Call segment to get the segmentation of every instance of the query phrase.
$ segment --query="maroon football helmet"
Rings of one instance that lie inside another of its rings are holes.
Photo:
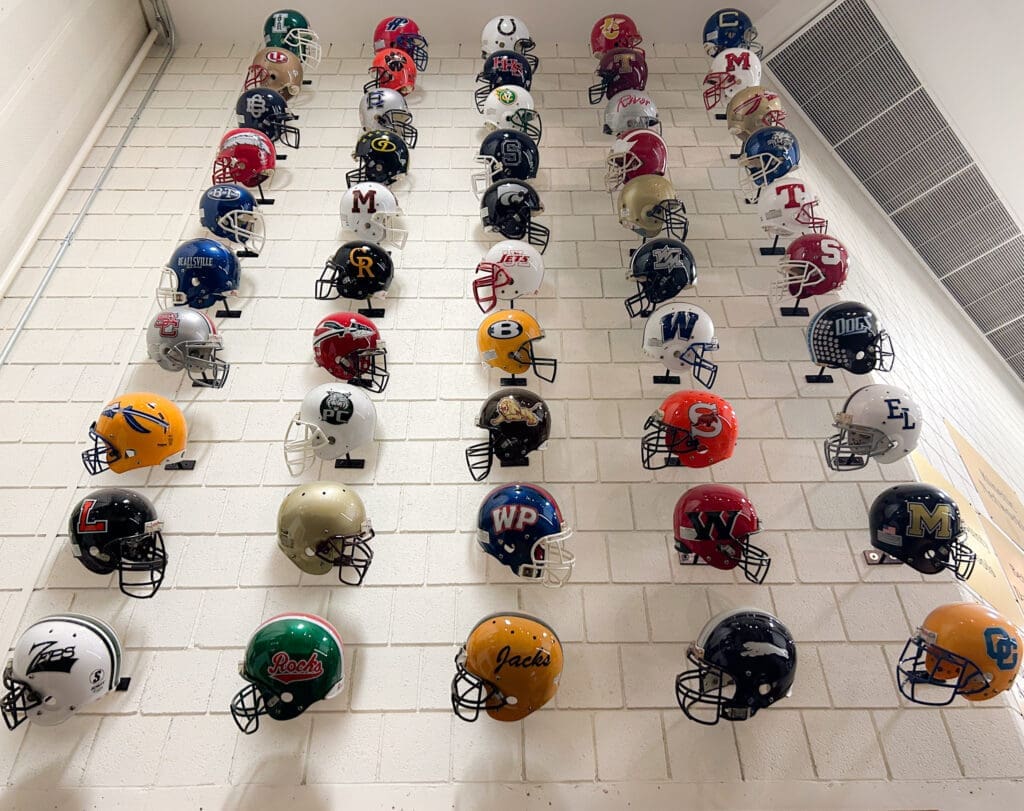
[[[613,193],[635,177],[652,174],[665,175],[667,171],[667,147],[661,136],[649,129],[632,129],[621,134],[613,144],[606,162],[605,186],[609,193]]]
[[[602,55],[599,66],[595,72],[599,80],[589,88],[589,100],[591,104],[599,104],[605,99],[625,90],[636,90],[641,91],[645,89],[648,76],[645,51],[637,48],[617,48],[606,52]]]
[[[750,543],[750,537],[760,531],[760,523],[754,506],[741,490],[718,484],[702,484],[689,489],[678,500],[673,515],[675,547],[681,556],[691,554],[717,569],[728,570],[739,567],[750,582],[762,583],[772,562],[766,552]]]
[[[781,258],[779,270],[780,277],[772,285],[772,291],[776,298],[791,296],[799,300],[813,296],[823,295],[838,289],[845,283],[849,269],[849,257],[845,246],[836,238],[826,234],[805,234],[794,239],[787,248],[785,256]]]

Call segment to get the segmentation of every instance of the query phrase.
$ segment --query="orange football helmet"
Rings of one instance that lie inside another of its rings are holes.
[[[384,48],[375,54],[371,66],[368,70],[372,78],[363,86],[364,93],[376,88],[386,88],[396,90],[404,96],[409,95],[415,88],[417,70],[412,58],[405,52],[396,48]]]
[[[99,417],[92,425],[89,432],[94,446],[82,453],[83,465],[92,476],[108,469],[119,474],[133,469],[158,465],[171,456],[185,450],[187,439],[187,424],[181,411],[169,400],[157,394],[143,392],[123,394],[111,401],[103,408]]]
[[[737,440],[739,427],[735,411],[728,401],[712,393],[688,390],[675,393],[666,398],[661,406],[646,422],[644,428],[648,431],[641,440],[642,463],[644,468],[652,470],[681,465],[694,468],[706,467],[731,457]]]

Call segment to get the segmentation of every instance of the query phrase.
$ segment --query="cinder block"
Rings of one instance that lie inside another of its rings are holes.
[[[627,708],[664,708],[676,706],[675,693],[675,676],[687,668],[684,646],[676,644],[664,644],[650,645],[621,645],[622,670],[626,704]]]
[[[895,780],[917,780],[921,774],[930,773],[937,779],[955,779],[961,777],[961,770],[958,764],[949,735],[942,719],[942,713],[930,712],[909,712],[903,710],[877,711],[872,713],[891,776]]]
[[[177,651],[158,651],[154,653],[152,665],[144,684],[141,679],[134,680],[131,689],[142,691],[141,710],[146,714],[206,713],[209,700],[208,690],[213,680],[219,656],[218,650],[191,650]]]
[[[851,585],[835,585],[834,592],[839,604],[844,626],[848,637],[852,641],[904,641],[912,630],[904,615],[894,585],[881,585],[855,584]]]
[[[380,780],[390,782],[447,782],[450,778],[450,761],[452,724],[457,721],[450,712],[409,714],[384,714],[380,767]],[[426,741],[430,742],[429,746],[422,745]]]
[[[844,534],[840,532],[824,532],[806,531],[804,532],[791,532],[786,535],[792,553],[797,574],[801,582],[855,582],[859,579],[852,555],[846,543]]]
[[[771,587],[771,592],[778,610],[778,616],[789,629],[796,640],[817,641],[842,640],[845,636],[833,592],[828,585],[780,585]]]
[[[1024,769],[1024,750],[1015,743],[1020,741],[1020,727],[1010,708],[966,707],[942,710],[959,761],[966,777],[987,778],[1002,778],[1020,775]]]
[[[736,737],[745,780],[810,780],[816,777],[800,712],[774,706],[760,712],[736,730]]]
[[[805,710],[803,716],[819,779],[847,780],[870,779],[885,779],[887,775],[875,729],[869,711]]]
[[[684,716],[678,709],[662,712],[671,777],[672,780],[687,783],[732,782],[741,780],[741,771],[733,724],[720,723],[714,726],[704,726],[694,723]]]
[[[648,780],[663,779],[667,777],[667,764],[665,750],[665,743],[660,714],[656,712],[635,710],[629,711],[598,711],[594,717],[595,737],[597,742],[598,776],[600,780]]]
[[[155,783],[161,766],[161,756],[172,718],[165,716],[107,716],[100,723],[82,777],[82,784],[89,786],[150,786]],[[146,742],[150,745],[125,746],[125,741]],[[111,768],[112,763],[118,764],[118,769]]]
[[[610,585],[602,587],[594,586],[585,586],[583,595],[587,634],[587,639],[592,642],[623,642],[646,641],[648,637],[648,629],[643,600],[643,589],[639,586]]]
[[[226,785],[228,780],[237,730],[234,724],[221,716],[200,715],[196,716],[178,715],[172,718],[169,732],[161,754],[161,760],[156,782],[159,786],[183,786]]]
[[[819,645],[818,649],[825,675],[829,693],[836,708],[887,708],[899,706],[899,694],[896,687],[894,672],[879,645],[861,643],[840,645]]]

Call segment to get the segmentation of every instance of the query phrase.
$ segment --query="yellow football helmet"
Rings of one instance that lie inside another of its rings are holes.
[[[94,446],[82,453],[83,464],[88,472],[93,475],[109,469],[118,474],[138,468],[159,465],[167,458],[184,450],[187,442],[187,424],[181,411],[169,400],[157,394],[143,392],[123,394],[111,401],[103,408],[99,417],[91,426],[89,436]]]
[[[668,178],[658,175],[641,175],[630,180],[623,186],[618,199],[619,224],[646,238],[657,237],[664,229],[668,235],[685,241],[688,230],[688,224],[684,204],[676,198],[674,186]]]
[[[539,358],[534,353],[534,342],[544,338],[544,333],[536,319],[531,315],[520,310],[508,309],[495,312],[485,317],[478,329],[477,344],[482,361],[493,367],[514,375],[521,374],[532,368],[537,377],[547,382],[554,382],[557,371],[557,360],[553,358]],[[541,371],[550,369],[550,377]]]
[[[908,699],[918,704],[941,706],[950,704],[957,694],[970,701],[985,701],[1010,688],[1018,672],[1022,652],[1019,632],[1007,618],[987,606],[975,603],[954,603],[940,606],[929,613],[915,635],[907,641],[897,666],[897,679],[900,692]]]
[[[742,142],[759,129],[774,126],[782,126],[787,118],[778,95],[767,88],[759,85],[755,85],[740,90],[729,102],[726,113],[727,126],[730,132]]]

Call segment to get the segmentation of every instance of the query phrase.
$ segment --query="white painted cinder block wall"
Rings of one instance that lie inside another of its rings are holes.
[[[180,240],[199,234],[195,207],[254,45],[182,47],[0,380],[3,439],[0,600],[3,639],[46,612],[70,609],[108,618],[124,641],[132,687],[58,728],[24,728],[0,737],[0,771],[12,807],[182,808],[297,802],[354,807],[672,807],[971,807],[982,801],[1014,804],[1024,759],[1012,712],[1002,701],[937,710],[907,706],[894,688],[893,657],[930,607],[959,597],[955,584],[898,567],[865,568],[866,508],[877,491],[912,474],[904,465],[838,478],[824,469],[819,442],[856,378],[810,388],[801,326],[774,317],[763,292],[772,272],[755,219],[741,204],[726,131],[703,111],[697,89],[708,64],[694,36],[692,45],[651,45],[651,91],[663,111],[674,181],[688,208],[700,276],[692,296],[714,315],[723,347],[717,392],[735,403],[742,425],[735,458],[710,470],[646,472],[638,465],[641,424],[663,397],[622,306],[629,235],[615,222],[600,182],[608,140],[599,134],[599,113],[584,102],[593,62],[580,45],[539,48],[545,63],[534,87],[545,121],[540,188],[553,236],[542,294],[521,304],[538,315],[561,367],[557,384],[538,386],[556,416],[551,446],[524,472],[553,491],[576,530],[577,569],[571,584],[556,593],[516,582],[477,551],[471,535],[479,498],[508,471],[471,484],[462,459],[480,402],[498,383],[475,362],[474,334],[480,315],[468,294],[469,277],[491,240],[482,236],[467,174],[482,133],[470,99],[478,57],[437,47],[413,105],[421,136],[410,177],[397,188],[412,231],[381,326],[390,350],[393,382],[378,403],[378,445],[363,473],[310,472],[352,482],[367,502],[377,533],[375,563],[360,590],[300,575],[275,551],[274,520],[279,501],[294,483],[284,468],[279,440],[304,391],[326,379],[311,361],[311,328],[333,306],[312,300],[312,281],[342,238],[335,211],[357,132],[355,109],[368,58],[349,49],[331,55],[299,104],[304,146],[289,158],[267,215],[270,240],[262,258],[243,262],[247,299],[243,319],[222,325],[232,377],[223,391],[197,393],[146,362],[143,336],[160,267]],[[1020,391],[966,334],[900,245],[878,230],[867,207],[801,128],[811,160],[806,171],[825,185],[836,233],[851,243],[860,264],[850,290],[879,305],[899,352],[895,377],[921,396],[933,427],[948,413],[970,413],[978,392],[1016,420]],[[739,604],[767,607],[789,624],[801,648],[793,698],[747,723],[706,729],[684,719],[671,689],[689,643],[713,611]],[[548,618],[566,644],[566,669],[557,700],[521,725],[463,724],[449,713],[448,690],[457,646],[480,615],[515,607]],[[227,711],[243,646],[260,619],[287,609],[324,613],[346,639],[345,694],[288,724],[268,723],[252,738],[238,733]],[[167,583],[153,601],[132,601],[73,562],[64,533],[68,509],[86,490],[107,483],[138,487],[154,499],[164,520],[171,561]],[[77,465],[88,425],[110,396],[134,388],[175,398],[190,420],[195,472],[88,478]],[[713,480],[743,486],[760,509],[774,567],[760,588],[707,568],[682,569],[672,560],[670,507],[690,483]],[[29,261],[28,274],[43,265],[134,108],[127,98]],[[969,434],[1001,463],[1020,441],[993,431]],[[925,445],[952,466],[949,445],[930,427]],[[972,367],[969,379],[936,356],[944,346]],[[154,53],[132,87],[141,92],[160,60]]]

